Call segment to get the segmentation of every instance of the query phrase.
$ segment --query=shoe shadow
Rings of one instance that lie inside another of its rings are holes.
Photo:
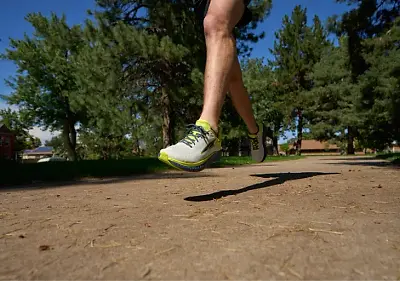
[[[323,175],[334,175],[340,173],[334,173],[312,172],[302,172],[298,173],[280,173],[260,174],[250,175],[252,176],[264,178],[275,178],[264,182],[237,189],[229,190],[223,190],[207,194],[187,197],[183,200],[194,202],[210,201],[213,200],[228,196],[236,195],[253,190],[269,187],[277,185],[282,184],[287,181],[303,179]]]

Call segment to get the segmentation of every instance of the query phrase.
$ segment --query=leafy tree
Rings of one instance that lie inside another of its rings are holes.
[[[133,155],[132,152],[133,148],[132,141],[125,136],[108,135],[103,135],[99,132],[87,130],[80,130],[79,139],[80,144],[78,148],[80,155],[83,159],[101,159],[105,160],[112,159],[118,159]]]
[[[76,135],[75,124],[84,120],[84,113],[71,105],[71,96],[77,89],[73,76],[71,61],[72,57],[77,54],[84,43],[82,39],[82,32],[79,26],[68,27],[64,15],[60,18],[53,13],[49,19],[39,14],[29,14],[25,19],[35,28],[32,38],[25,35],[23,40],[10,39],[10,47],[2,57],[12,61],[18,66],[17,75],[7,83],[15,91],[8,97],[2,97],[10,103],[18,106],[23,120],[30,125],[35,125],[54,130],[61,130],[70,159],[76,159]]]
[[[55,136],[45,142],[45,146],[49,146],[52,147],[55,154],[61,157],[68,157],[68,152],[65,146],[65,143],[62,135],[58,135],[56,136]]]
[[[8,108],[9,109],[4,109],[0,110],[0,117],[1,123],[5,124],[15,135],[15,141],[14,150],[18,152],[28,149],[33,149],[41,146],[41,141],[39,138],[32,136],[28,131],[32,128],[23,121],[19,113]]]
[[[284,151],[286,155],[289,154],[290,150],[290,146],[289,143],[284,143],[280,145],[281,152],[282,151]]]

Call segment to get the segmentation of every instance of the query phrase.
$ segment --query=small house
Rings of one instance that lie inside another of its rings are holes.
[[[24,151],[22,157],[24,163],[28,162],[35,163],[39,160],[43,158],[52,157],[54,153],[53,151],[53,147],[47,146],[43,146],[30,150],[26,150]]]
[[[15,136],[5,124],[0,123],[0,159],[3,159],[10,160],[14,159],[14,142]]]

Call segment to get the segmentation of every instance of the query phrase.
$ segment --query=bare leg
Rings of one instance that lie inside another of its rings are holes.
[[[248,128],[249,133],[256,134],[258,131],[256,120],[255,120],[249,96],[244,86],[242,78],[242,74],[237,56],[234,61],[230,76],[229,90],[231,94],[232,101],[235,108],[244,121]]]
[[[244,11],[244,5],[243,0],[212,0],[209,7],[207,14],[204,20],[204,28],[206,40],[207,53],[207,57],[205,73],[204,94],[204,101],[203,110],[200,119],[206,120],[216,132],[218,128],[219,119],[228,86],[231,70],[237,56],[235,40],[232,33],[235,26],[241,18]]]

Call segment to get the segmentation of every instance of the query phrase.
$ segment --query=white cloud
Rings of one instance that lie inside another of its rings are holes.
[[[9,108],[14,111],[18,111],[18,107],[14,105],[11,105],[11,106],[7,104],[4,100],[0,100],[0,109],[5,109]]]
[[[39,127],[34,126],[33,129],[29,130],[29,133],[35,137],[38,137],[41,141],[43,146],[45,142],[45,141],[49,140],[53,137],[58,135],[61,133],[58,131],[52,132],[48,130],[43,130]]]
[[[43,130],[39,127],[35,126],[30,130],[29,129],[29,133],[35,137],[37,137],[41,140],[42,144],[43,146],[45,142],[46,141],[51,139],[51,138],[60,134],[58,131],[52,132],[48,130]],[[5,109],[10,108],[15,111],[18,111],[18,107],[14,105],[11,106],[6,103],[5,101],[1,100],[0,101],[0,109]]]

